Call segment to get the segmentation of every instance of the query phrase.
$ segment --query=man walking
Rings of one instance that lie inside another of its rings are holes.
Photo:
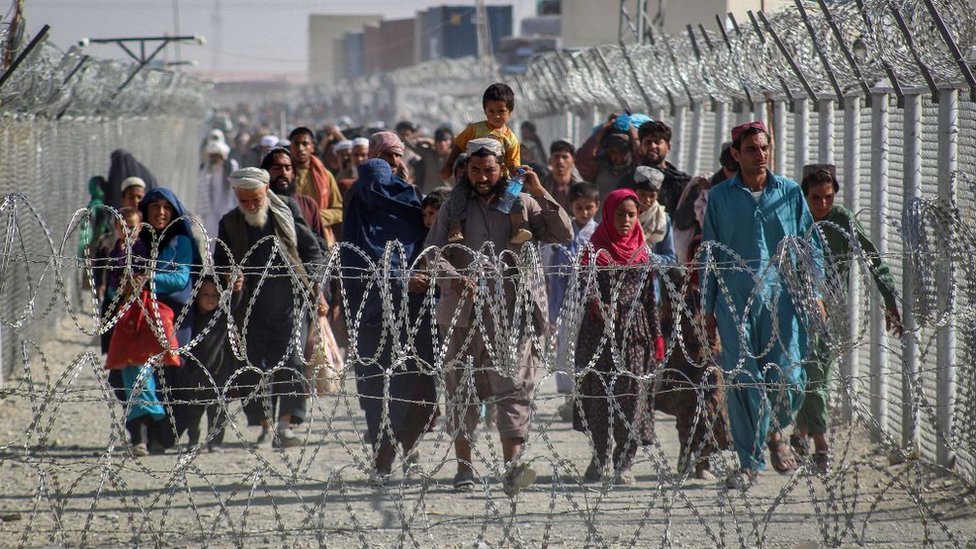
[[[782,435],[802,401],[806,378],[801,363],[806,345],[805,333],[794,299],[786,289],[774,260],[780,243],[784,238],[807,235],[814,222],[798,184],[768,170],[770,151],[769,135],[763,122],[751,122],[732,129],[732,154],[741,166],[737,175],[711,189],[703,227],[703,300],[706,326],[713,342],[717,331],[722,345],[722,362],[729,384],[727,403],[733,439],[741,469],[727,480],[730,487],[747,488],[756,482],[758,472],[765,467],[762,444],[767,443],[773,467],[780,473],[787,473],[797,465]]]
[[[214,256],[215,271],[219,273],[230,273],[234,291],[242,293],[233,313],[247,356],[248,368],[240,374],[239,383],[244,386],[245,410],[250,425],[261,425],[262,433],[258,440],[259,445],[271,438],[273,447],[284,448],[300,445],[302,440],[291,429],[293,415],[303,416],[307,391],[302,379],[303,364],[296,349],[304,347],[307,320],[315,303],[312,271],[325,262],[315,238],[303,220],[300,212],[270,191],[268,172],[257,168],[245,168],[232,173],[230,177],[238,205],[219,221],[219,237],[227,246],[217,246]],[[252,393],[263,377],[270,386],[271,402]],[[278,407],[277,426],[272,435],[268,411],[275,408],[275,400]]]
[[[543,273],[517,264],[513,252],[522,246],[510,244],[511,218],[496,207],[509,180],[502,177],[503,153],[500,143],[489,139],[470,152],[467,176],[473,191],[467,198],[462,247],[450,247],[434,256],[434,266],[442,294],[437,306],[437,318],[443,336],[449,339],[447,371],[445,375],[448,409],[448,428],[454,435],[458,466],[455,484],[456,489],[471,489],[475,485],[471,462],[471,442],[479,417],[479,399],[494,407],[506,468],[503,482],[505,493],[511,497],[535,480],[535,473],[527,463],[519,463],[522,446],[528,435],[538,355],[532,341],[545,333],[548,317]],[[523,176],[523,193],[519,196],[533,236],[541,242],[564,243],[572,240],[573,232],[568,215],[542,186],[537,175],[529,169]],[[439,214],[425,245],[441,247],[448,246],[448,218]],[[527,326],[518,321],[508,326],[493,313],[492,302],[504,311],[503,318],[528,319]],[[470,250],[495,251],[496,256],[487,258]],[[529,293],[520,299],[519,292]]]

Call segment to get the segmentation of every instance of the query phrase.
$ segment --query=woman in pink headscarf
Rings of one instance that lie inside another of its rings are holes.
[[[603,209],[601,223],[591,238],[592,250],[585,253],[581,263],[595,267],[595,279],[589,276],[589,268],[583,276],[588,282],[584,291],[586,310],[578,338],[575,363],[580,397],[574,415],[574,428],[591,436],[595,453],[583,477],[588,482],[602,481],[608,474],[611,434],[614,442],[612,461],[614,480],[622,485],[635,482],[631,467],[639,446],[650,443],[653,437],[653,407],[650,397],[653,393],[654,379],[650,376],[664,356],[664,344],[657,317],[653,286],[653,270],[649,268],[649,256],[638,217],[638,196],[631,189],[618,189],[608,194]]]
[[[380,131],[371,135],[369,139],[368,157],[381,159],[389,163],[394,173],[399,177],[405,180],[409,181],[407,170],[402,158],[405,151],[404,144],[396,133],[389,131]]]

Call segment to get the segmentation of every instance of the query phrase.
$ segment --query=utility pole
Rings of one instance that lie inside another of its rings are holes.
[[[16,0],[14,7],[14,13],[10,21],[8,29],[7,42],[4,49],[3,63],[3,67],[5,71],[11,66],[17,49],[19,37],[22,31],[24,0]]]
[[[221,0],[214,0],[214,8],[211,17],[211,30],[213,38],[213,45],[211,51],[211,71],[215,73],[219,71],[219,57],[222,46],[222,11]]]
[[[493,55],[493,49],[486,7],[483,0],[475,0],[476,13],[475,14],[475,21],[477,32],[478,58],[482,65],[483,75],[486,82],[492,81]]]
[[[173,0],[174,36],[181,36],[181,19],[180,0]],[[181,46],[179,40],[174,43],[174,61],[178,64],[182,61],[181,52]]]

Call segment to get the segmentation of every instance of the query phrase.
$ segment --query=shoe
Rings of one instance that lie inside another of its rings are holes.
[[[590,483],[600,482],[603,480],[604,472],[604,468],[595,457],[590,462],[584,473],[583,480]]]
[[[259,436],[255,441],[254,446],[264,446],[270,441],[272,436],[270,430],[262,430]]]
[[[520,463],[513,466],[503,479],[503,490],[507,497],[514,497],[518,494],[520,490],[529,486],[535,481],[537,474],[528,463]]]
[[[448,235],[447,239],[449,243],[459,243],[464,241],[464,237],[463,233],[459,232],[455,232]]]
[[[532,239],[533,237],[532,233],[528,230],[523,228],[516,231],[514,235],[510,238],[510,243],[514,245],[519,245],[524,243]]]
[[[633,485],[636,483],[636,479],[632,471],[629,468],[618,472],[615,476],[615,484],[622,485]]]
[[[134,457],[144,457],[150,454],[149,453],[146,443],[138,443],[131,446],[131,451]]]
[[[557,412],[561,420],[569,422],[573,421],[574,409],[574,401],[571,396],[567,396],[563,404],[560,405]]]
[[[829,471],[831,463],[829,453],[825,451],[819,451],[812,454],[812,463],[814,472],[819,475],[827,475]]]
[[[153,455],[162,455],[166,453],[166,449],[160,442],[156,441],[150,441],[148,445],[148,452]]]
[[[795,454],[799,457],[805,457],[810,455],[809,440],[805,437],[803,437],[794,432],[790,435],[789,442]]]
[[[420,473],[420,459],[419,454],[415,448],[405,456],[402,463],[402,469],[405,476],[411,476],[415,473]]]
[[[468,492],[473,491],[476,485],[475,477],[472,470],[461,470],[454,476],[453,487],[456,492]]]
[[[222,445],[218,444],[211,444],[213,445],[208,445],[208,452],[213,453],[222,453],[225,451]]]
[[[370,470],[370,473],[366,483],[371,487],[376,488],[382,488],[391,483],[393,473],[380,471],[376,469]]]
[[[725,487],[730,490],[737,489],[743,492],[758,484],[758,474],[756,471],[749,469],[742,469],[737,471],[733,471],[725,481]]]
[[[291,428],[287,428],[275,434],[275,435],[272,439],[272,448],[289,448],[299,446],[303,443],[303,440],[295,434]]]
[[[709,465],[707,461],[703,461],[705,462],[701,462],[695,466],[695,478],[699,480],[712,481],[716,479],[715,475],[709,470]]]

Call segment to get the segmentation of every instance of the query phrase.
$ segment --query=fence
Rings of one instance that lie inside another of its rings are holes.
[[[71,234],[68,242],[48,242],[49,227],[68,227],[73,212],[89,203],[88,179],[95,175],[107,175],[111,151],[121,148],[129,150],[157,176],[159,182],[185,197],[196,181],[195,161],[202,133],[207,86],[183,74],[125,63],[93,59],[74,48],[64,53],[46,42],[43,32],[34,44],[26,44],[16,53],[21,61],[0,77],[0,141],[4,151],[0,158],[0,195],[7,201],[22,201],[21,207],[9,207],[1,225],[8,235],[17,237],[13,244],[40,256],[77,255],[77,233]],[[63,291],[76,296],[80,272],[69,262],[62,273],[52,271],[53,264],[40,259],[33,266],[11,261],[1,266],[3,291],[0,313],[4,325],[0,329],[0,383],[19,363],[19,339],[35,336],[54,326],[63,315],[51,312]],[[30,279],[41,284],[32,288]]]
[[[839,196],[846,207],[861,213],[861,221],[892,265],[905,309],[909,336],[898,342],[884,334],[884,319],[874,291],[853,283],[849,308],[852,329],[866,342],[843,359],[844,417],[858,416],[873,423],[876,440],[921,453],[941,466],[956,465],[970,478],[976,478],[976,429],[968,402],[974,384],[971,315],[973,301],[959,286],[972,264],[971,253],[957,256],[949,269],[940,271],[937,282],[941,317],[919,305],[913,259],[904,237],[915,229],[902,220],[922,203],[937,203],[953,212],[952,235],[971,230],[975,201],[968,183],[953,184],[955,174],[972,174],[976,168],[976,83],[971,66],[976,48],[976,20],[968,3],[961,0],[860,0],[842,3],[797,0],[795,6],[769,15],[750,12],[746,20],[717,16],[674,36],[647,32],[648,43],[545,53],[532,60],[527,74],[514,78],[519,119],[536,119],[541,134],[556,138],[571,136],[579,144],[607,112],[644,111],[671,124],[674,134],[669,161],[691,174],[711,173],[731,127],[745,120],[762,119],[771,127],[774,144],[774,171],[798,179],[803,165],[815,162],[836,164],[844,186]],[[391,97],[409,98],[428,93],[433,83],[483,81],[475,60],[431,65],[419,73],[406,68],[369,81],[369,87]],[[386,104],[400,116],[424,120],[466,122],[473,118],[480,102],[476,94],[458,90],[437,94],[435,116],[429,116],[430,101],[402,101]],[[332,88],[334,94],[350,88],[344,82]]]

